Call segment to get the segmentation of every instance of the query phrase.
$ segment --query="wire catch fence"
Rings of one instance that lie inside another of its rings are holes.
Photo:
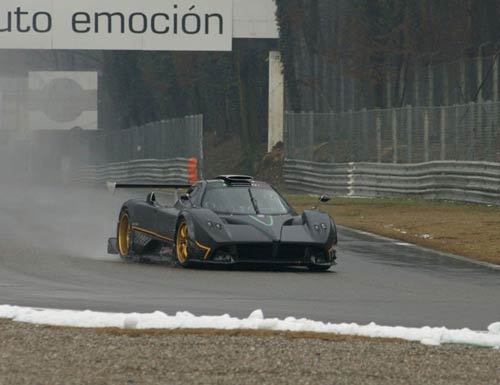
[[[401,108],[352,111],[338,113],[286,112],[285,137],[286,157],[292,159],[336,163],[360,162],[399,163],[417,163],[438,160],[459,160],[500,162],[500,103],[487,102],[438,107],[415,107],[409,106]]]

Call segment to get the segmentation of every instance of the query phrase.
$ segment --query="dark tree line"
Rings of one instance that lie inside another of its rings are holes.
[[[117,129],[138,126],[148,122],[189,115],[203,114],[206,133],[217,136],[218,141],[236,135],[241,138],[249,168],[254,163],[258,144],[264,141],[267,136],[267,121],[268,69],[267,58],[270,45],[266,42],[259,45],[244,41],[237,41],[232,52],[105,52],[102,58],[102,87],[107,91],[103,94],[104,104],[108,107],[102,124],[107,128]]]
[[[403,79],[409,75],[415,62],[445,62],[455,60],[462,56],[495,55],[500,39],[500,0],[449,0],[445,1],[425,0],[278,0],[278,18],[281,29],[281,48],[284,54],[289,109],[296,110],[336,111],[345,109],[347,105],[363,108],[384,107],[384,94],[383,79],[388,75]],[[341,94],[338,89],[349,86],[342,83],[345,79],[356,81],[354,91]],[[356,103],[349,103],[341,98],[345,97],[356,99]]]

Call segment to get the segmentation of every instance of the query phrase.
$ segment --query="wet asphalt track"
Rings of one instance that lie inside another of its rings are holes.
[[[326,273],[311,273],[303,269],[263,270],[182,269],[167,264],[153,265],[125,263],[114,257],[106,256],[104,250],[105,239],[111,232],[115,216],[108,214],[117,210],[119,199],[105,204],[106,210],[96,210],[90,193],[79,200],[79,204],[63,213],[58,211],[63,203],[55,198],[46,203],[47,197],[36,196],[44,205],[35,207],[41,215],[32,216],[34,208],[27,208],[23,215],[18,208],[20,203],[0,206],[0,304],[103,311],[146,312],[160,310],[172,314],[183,309],[198,315],[217,315],[226,313],[241,317],[260,307],[267,317],[305,317],[321,321],[366,323],[371,322],[388,325],[466,327],[483,330],[491,323],[500,320],[500,271],[453,259],[431,252],[343,229],[340,234],[339,264]],[[55,233],[65,241],[52,242]],[[31,235],[28,243],[19,232]]]

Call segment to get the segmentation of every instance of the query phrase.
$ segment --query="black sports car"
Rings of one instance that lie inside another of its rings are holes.
[[[172,206],[165,206],[159,203],[154,193],[149,193],[146,200],[130,200],[124,203],[120,211],[116,237],[108,240],[108,253],[119,254],[124,259],[137,260],[155,258],[174,258],[184,267],[197,263],[229,265],[240,263],[306,266],[312,270],[328,270],[336,261],[337,230],[334,222],[327,214],[316,209],[308,210],[298,216],[287,201],[270,185],[246,176],[221,176],[211,180],[201,181],[191,186],[177,185],[134,185],[118,184],[113,187],[162,189],[167,188],[186,188],[187,192],[181,195]],[[322,197],[319,201],[327,201],[328,197]]]

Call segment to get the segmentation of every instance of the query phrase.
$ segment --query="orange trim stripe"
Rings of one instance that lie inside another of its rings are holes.
[[[166,240],[173,243],[174,241],[173,239],[163,236],[149,230],[144,229],[133,225],[132,229],[141,232],[151,235],[160,239]],[[205,259],[207,259],[211,251],[211,248],[207,246],[203,245],[197,241],[195,241],[196,246],[204,250],[205,250],[204,260]]]
[[[202,244],[197,241],[195,241],[196,246],[204,250],[205,250],[204,260],[205,258],[205,261],[208,257],[211,251],[211,248],[207,246],[202,245]]]
[[[148,234],[160,239],[165,240],[166,240],[173,243],[174,241],[174,240],[168,237],[163,236],[149,230],[144,229],[136,226],[133,226],[132,229],[134,230]]]

